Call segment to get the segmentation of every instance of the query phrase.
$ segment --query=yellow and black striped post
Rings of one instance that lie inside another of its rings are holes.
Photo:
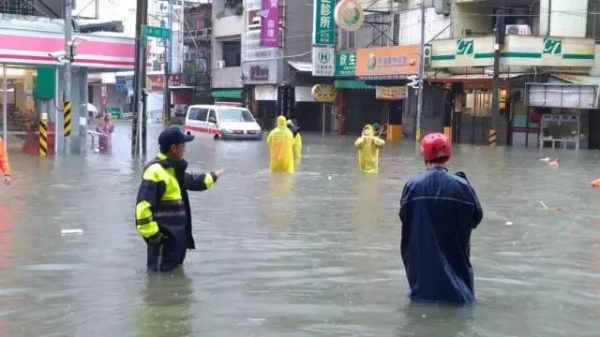
[[[40,120],[39,125],[39,155],[42,157],[46,157],[48,153],[48,121],[46,117],[42,117]]]
[[[64,130],[64,137],[68,137],[71,135],[72,129],[71,121],[72,117],[72,106],[70,101],[65,101],[64,104],[63,114],[64,114],[63,124]]]
[[[489,146],[493,147],[497,145],[497,130],[493,129],[490,129],[489,132],[489,137],[488,142],[489,140]]]

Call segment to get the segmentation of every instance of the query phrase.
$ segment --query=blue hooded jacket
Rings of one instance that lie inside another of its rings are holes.
[[[410,298],[417,301],[438,302],[456,304],[472,304],[475,300],[473,274],[470,258],[470,240],[471,232],[482,221],[483,213],[475,192],[462,172],[451,174],[443,167],[436,167],[413,177],[406,183],[402,195],[399,215],[402,223],[401,253],[410,287]]]

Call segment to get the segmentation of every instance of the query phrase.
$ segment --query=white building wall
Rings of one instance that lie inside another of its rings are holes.
[[[400,13],[399,38],[399,45],[415,44],[419,44],[421,39],[421,9],[413,9]],[[425,20],[426,24],[425,29],[425,41],[427,42],[436,37],[436,39],[443,39],[451,37],[451,31],[450,27],[451,21],[451,16],[437,15],[434,8],[426,8]]]

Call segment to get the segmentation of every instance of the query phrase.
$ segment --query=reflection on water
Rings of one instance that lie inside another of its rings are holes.
[[[166,274],[160,274],[149,272],[145,286],[140,295],[143,300],[142,304],[138,308],[133,320],[133,324],[136,332],[136,336],[144,337],[183,336],[193,336],[191,325],[194,316],[191,311],[191,302],[193,294],[192,281],[180,267],[172,273]]]
[[[142,163],[129,160],[129,127],[117,125],[112,156],[92,154],[55,160],[11,154],[15,175],[11,188],[0,186],[0,336],[366,336],[545,336],[596,336],[600,295],[600,216],[597,209],[598,190],[589,188],[589,182],[599,177],[600,152],[458,147],[450,168],[466,171],[485,209],[485,219],[472,236],[472,252],[478,305],[465,309],[410,304],[406,296],[407,286],[399,252],[400,237],[399,198],[405,179],[424,168],[414,142],[388,143],[380,155],[380,174],[362,176],[358,171],[352,137],[322,137],[303,133],[305,156],[296,175],[268,173],[268,146],[263,142],[218,142],[200,138],[186,148],[191,170],[204,172],[221,167],[227,171],[211,191],[190,194],[197,250],[189,254],[183,269],[171,275],[146,274],[144,244],[135,230],[133,212]],[[561,157],[561,169],[555,170],[538,160],[543,157]],[[60,236],[63,228],[81,228],[82,236]],[[155,155],[156,142],[151,140],[148,154]],[[158,130],[150,128],[149,139],[156,139]]]

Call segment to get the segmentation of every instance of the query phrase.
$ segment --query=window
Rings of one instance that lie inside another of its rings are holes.
[[[340,32],[341,48],[342,50],[349,49],[354,49],[356,46],[356,39],[355,32],[341,31]]]
[[[215,124],[217,123],[216,114],[214,110],[210,110],[208,120],[209,123],[213,123]]]
[[[239,67],[241,64],[241,41],[222,41],[223,53],[223,59],[225,62],[225,67]]]
[[[204,108],[190,108],[189,115],[188,119],[189,118],[190,120],[205,121],[208,113],[208,109]]]
[[[247,123],[256,122],[252,116],[248,110],[242,109],[222,109],[219,114],[221,122],[236,122]]]
[[[205,122],[207,120],[208,110],[207,108],[200,108],[197,110],[199,110],[197,118],[198,121],[203,121]]]

